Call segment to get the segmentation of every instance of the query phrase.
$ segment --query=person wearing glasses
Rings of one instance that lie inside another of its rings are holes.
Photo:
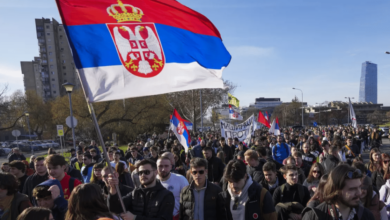
[[[190,160],[190,167],[191,176],[193,180],[190,184],[182,189],[180,196],[180,220],[198,219],[209,220],[226,220],[227,218],[222,196],[218,194],[223,190],[220,187],[208,181],[206,177],[208,172],[208,167],[207,160],[197,157]]]
[[[268,191],[256,182],[252,180],[251,176],[247,174],[245,162],[239,160],[232,160],[227,165],[224,174],[224,179],[227,183],[227,189],[220,194],[224,200],[225,208],[228,220],[276,220],[277,216],[271,195]]]
[[[302,185],[308,188],[311,198],[317,190],[321,177],[324,173],[324,169],[320,163],[314,163],[311,168],[310,170],[307,178]]]
[[[83,178],[83,182],[86,183],[90,183],[90,180],[92,175],[93,167],[94,163],[92,163],[92,158],[91,154],[87,153],[84,153],[83,159],[84,165],[81,169],[81,173]]]
[[[155,162],[149,159],[145,159],[137,163],[137,168],[141,185],[141,186],[134,189],[132,193],[125,195],[122,199],[127,212],[121,215],[123,219],[127,220],[142,219],[172,219],[175,205],[175,199],[172,193],[163,186],[160,181],[156,179],[157,173],[157,166]],[[116,186],[119,182],[117,177],[111,174],[108,175],[108,180],[110,187],[108,198],[109,210],[115,213],[122,213],[123,211],[118,196],[115,185]]]
[[[390,179],[390,155],[386,153],[382,153],[381,158],[381,166],[376,170],[378,171],[373,172],[371,177],[372,179],[373,186],[376,187],[377,190],[381,189],[382,186],[385,185],[387,179]]]
[[[110,172],[110,170],[108,166],[105,166],[101,171],[101,173],[102,179],[105,185],[104,186],[102,189],[103,194],[105,199],[107,198],[109,194],[110,186],[108,179]],[[133,191],[133,188],[130,186],[125,185],[119,182],[118,182],[121,195],[125,196]],[[119,174],[115,171],[115,168],[111,167],[112,172],[115,174],[116,178],[119,178]],[[119,214],[118,212],[117,214]]]
[[[342,164],[333,169],[328,178],[328,181],[324,188],[324,202],[314,208],[306,207],[302,213],[302,220],[328,220],[332,219],[345,220],[366,220],[375,219],[372,213],[366,208],[361,205],[361,181],[362,175],[361,171],[345,164]]]

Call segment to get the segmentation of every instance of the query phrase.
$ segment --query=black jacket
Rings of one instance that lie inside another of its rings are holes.
[[[28,177],[25,182],[24,185],[22,193],[26,195],[30,198],[30,201],[33,206],[37,206],[37,202],[36,201],[34,197],[33,199],[32,193],[33,189],[38,185],[43,182],[49,179],[49,176],[47,172],[46,175],[42,176],[40,176],[36,173],[34,173],[34,174]]]
[[[232,150],[229,146],[225,144],[226,145],[221,146],[221,148],[225,154],[225,164],[228,164],[229,161],[233,159],[233,155]]]
[[[133,188],[132,188],[128,186],[122,185],[124,184],[119,183],[119,189],[122,196],[122,197],[126,195],[127,195],[133,191]],[[106,200],[109,194],[109,190],[106,185],[102,188],[102,193],[105,199]]]
[[[297,202],[299,203],[305,207],[307,203],[310,199],[310,193],[307,187],[303,186],[299,184],[296,184],[292,186],[287,183],[283,184],[285,185],[283,195],[281,189],[282,185],[277,188],[274,192],[273,197],[273,201],[275,205],[279,203]],[[303,187],[304,196],[300,195],[299,196],[299,192],[298,187]]]
[[[222,196],[218,194],[222,191],[220,187],[208,181],[207,182],[207,186],[205,191],[204,200],[199,203],[204,205],[204,220],[227,220],[225,208]],[[191,184],[183,188],[180,195],[180,208],[179,212],[180,216],[180,220],[194,220],[194,209],[195,201],[193,187],[193,181]]]
[[[208,180],[212,182],[220,182],[221,179],[223,175],[225,165],[223,163],[220,159],[214,156],[213,155],[209,161],[208,159]]]
[[[270,191],[269,186],[267,182],[264,177],[263,179],[260,183],[263,187],[269,191],[271,195],[273,195],[275,190],[280,186],[286,183],[286,182],[283,176],[280,172],[277,172],[278,183],[279,183],[277,187],[273,188]]]
[[[175,204],[175,200],[173,195],[170,191],[163,187],[161,183],[157,180],[155,186],[150,188],[136,188],[130,193],[123,197],[122,199],[127,210],[137,216],[137,220],[171,220],[173,217],[173,212]],[[109,195],[107,200],[110,211],[117,213],[122,213],[123,211],[120,204],[119,199],[117,194],[113,195]]]
[[[315,208],[306,207],[302,212],[302,220],[333,220],[333,218],[329,213],[328,215],[329,211],[330,204],[328,204],[324,202],[319,205]],[[364,206],[359,205],[356,209],[356,213],[354,219],[355,220],[366,220],[375,219],[372,213],[368,209],[363,207]]]
[[[269,192],[266,193],[263,199],[263,207],[260,207],[260,199],[262,188],[258,183],[254,182],[248,189],[248,195],[249,199],[246,203],[245,208],[245,220],[267,220],[276,219],[276,213],[274,205],[272,201],[272,198]],[[233,220],[230,207],[231,196],[227,190],[222,192],[221,191],[221,195],[224,200],[225,208],[227,215],[227,220]],[[264,216],[264,218],[261,217]]]
[[[80,170],[78,170],[70,166],[69,166],[67,174],[70,176],[79,180],[82,182],[85,180],[82,177]]]
[[[328,155],[326,159],[321,163],[324,168],[326,174],[329,174],[339,163],[340,162],[339,159],[332,155]]]
[[[259,161],[259,165],[257,167],[253,167],[249,165],[247,165],[247,172],[252,178],[254,182],[260,183],[264,178],[264,177],[263,173],[262,168],[264,164]]]
[[[372,182],[374,189],[376,189],[377,193],[381,188],[383,184],[384,186],[386,182],[384,179],[384,174],[382,174],[382,171],[378,170],[380,171],[373,172],[371,177],[372,181]]]
[[[8,156],[9,163],[15,160],[26,160],[26,157],[22,154],[17,155],[11,152]]]

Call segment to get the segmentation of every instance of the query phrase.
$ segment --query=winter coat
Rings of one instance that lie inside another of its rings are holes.
[[[327,158],[320,164],[324,167],[325,173],[325,174],[329,174],[339,163],[340,162],[338,158],[333,155],[328,155]]]
[[[323,202],[315,208],[306,207],[302,212],[302,220],[333,220],[333,217],[329,214],[329,208],[331,205],[324,202]],[[354,219],[361,220],[367,220],[374,219],[374,217],[370,211],[362,206],[358,206],[356,209],[356,214]]]
[[[208,160],[208,180],[212,182],[220,182],[221,179],[223,175],[225,165],[222,162],[219,158],[212,156],[210,160]]]
[[[373,186],[375,191],[379,191],[384,184],[385,186],[386,181],[384,179],[384,175],[381,170],[377,170],[379,171],[373,172],[371,177]]]
[[[51,186],[56,185],[59,187],[60,191],[60,196],[53,200],[54,204],[54,205],[52,209],[51,209],[53,217],[56,220],[64,220],[66,212],[67,212],[68,208],[68,202],[64,197],[64,193],[62,189],[62,187],[59,181],[55,179],[50,179],[38,185],[39,186]]]

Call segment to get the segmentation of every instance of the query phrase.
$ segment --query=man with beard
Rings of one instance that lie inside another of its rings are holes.
[[[303,217],[302,220],[331,220],[335,219],[346,220],[374,219],[373,215],[370,211],[360,204],[361,188],[361,180],[362,174],[360,170],[353,168],[348,165],[338,165],[329,175],[327,184],[325,185],[323,194],[324,196],[324,202],[314,208],[305,208],[302,213]]]
[[[221,137],[219,141],[220,145],[220,146],[222,150],[225,154],[225,164],[226,164],[231,160],[233,159],[233,153],[231,149],[227,144],[226,146],[225,139],[224,137]],[[204,150],[205,149],[201,150],[204,151]]]
[[[157,161],[157,166],[158,174],[157,179],[159,179],[162,185],[167,189],[173,193],[175,200],[175,207],[173,213],[173,220],[178,220],[179,218],[180,200],[180,193],[183,188],[189,185],[187,179],[183,176],[179,174],[173,173],[171,173],[172,166],[170,158],[166,156],[161,156]]]
[[[35,173],[27,178],[23,188],[23,194],[28,195],[32,204],[35,206],[37,205],[35,198],[32,195],[33,190],[36,186],[45,181],[48,180],[49,176],[46,167],[44,163],[45,158],[43,157],[37,157],[34,161]]]
[[[162,186],[161,182],[156,179],[157,171],[157,166],[155,162],[148,159],[146,159],[137,163],[137,168],[141,185],[132,192],[122,198],[124,204],[127,212],[121,216],[126,220],[145,219],[164,219],[169,220],[173,218],[172,214],[175,206],[175,199],[172,193]],[[108,181],[110,185],[110,193],[108,197],[109,210],[116,213],[121,213],[123,212],[117,193],[115,185],[119,184],[118,178],[111,174],[109,174]]]
[[[213,183],[218,185],[221,179],[223,174],[224,166],[223,162],[219,158],[214,156],[213,153],[213,149],[210,147],[205,147],[202,151],[206,160],[208,161],[208,180]]]

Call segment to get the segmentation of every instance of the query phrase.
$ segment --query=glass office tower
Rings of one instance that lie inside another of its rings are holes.
[[[373,104],[377,104],[377,64],[372,63],[372,62],[367,61],[362,64],[362,69],[360,82],[359,97],[359,101],[362,102],[372,102]]]

